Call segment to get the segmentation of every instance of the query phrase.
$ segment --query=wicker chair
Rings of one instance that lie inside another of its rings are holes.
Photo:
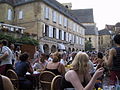
[[[6,75],[11,81],[13,85],[15,90],[19,90],[19,80],[17,74],[15,73],[16,72],[11,69],[9,69],[6,74]]]
[[[61,82],[62,78],[62,76],[60,75],[58,75],[54,77],[51,84],[51,90],[61,90],[60,87]]]
[[[40,75],[40,81],[42,89],[43,90],[50,90],[51,88],[51,83],[53,79],[56,75],[53,73],[49,71],[43,71]]]

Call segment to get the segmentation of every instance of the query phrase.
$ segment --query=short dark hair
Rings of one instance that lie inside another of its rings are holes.
[[[103,53],[102,52],[98,52],[97,54],[98,58],[102,59],[103,57]]]
[[[4,46],[7,46],[8,45],[8,41],[7,40],[3,40],[1,41]]]
[[[120,34],[116,34],[114,37],[114,41],[116,44],[120,44]]]
[[[26,52],[24,52],[24,53],[20,55],[19,59],[22,61],[26,61],[29,57],[29,54]]]

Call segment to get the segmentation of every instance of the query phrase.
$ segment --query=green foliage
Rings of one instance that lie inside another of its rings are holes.
[[[0,33],[0,40],[4,39],[7,40],[12,43],[16,43],[14,42],[16,41],[14,37],[8,34],[6,35],[2,33]]]
[[[93,47],[91,41],[88,41],[88,39],[85,43],[85,51],[92,51],[93,49]]]
[[[16,38],[13,36],[8,34],[6,35],[2,33],[0,33],[0,40],[6,39],[7,40],[11,43],[15,43],[26,44],[35,45],[35,46],[39,45],[39,42],[36,40],[27,36],[23,36],[20,38]]]

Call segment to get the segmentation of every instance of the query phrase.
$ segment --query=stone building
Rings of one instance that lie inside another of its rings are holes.
[[[85,26],[86,27],[85,32],[85,40],[91,41],[92,47],[93,45],[93,50],[99,51],[98,50],[98,28],[96,27],[96,23],[94,21],[93,9],[78,9],[70,11],[78,18],[79,22]]]
[[[107,49],[111,48],[112,43],[111,45],[112,41],[112,34],[111,30],[105,29],[100,30],[98,31],[99,35],[99,43],[98,41],[99,47],[99,51],[102,51],[103,52]]]
[[[55,0],[0,0],[0,22],[10,24],[21,26],[26,28],[25,32],[29,33],[32,36],[39,41],[40,47],[41,52],[44,52],[48,54],[52,52],[54,52],[58,50],[65,50],[70,52],[73,51],[84,50],[85,28],[71,12],[65,7],[61,4]]]

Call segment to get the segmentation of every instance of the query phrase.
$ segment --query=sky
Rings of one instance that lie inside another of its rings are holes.
[[[67,3],[71,2],[72,4],[72,9],[88,9],[92,8],[93,9],[94,21],[95,22],[97,27],[98,27],[98,30],[104,29],[106,24],[110,25],[114,25],[118,22],[120,22],[120,0],[57,0],[58,2],[63,3]]]

